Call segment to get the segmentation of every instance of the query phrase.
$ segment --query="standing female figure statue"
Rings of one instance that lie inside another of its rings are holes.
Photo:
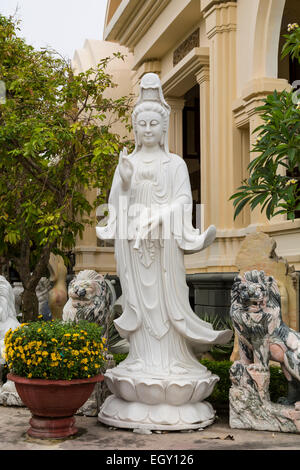
[[[129,341],[130,347],[128,357],[116,367],[106,372],[106,381],[113,394],[106,400],[99,413],[100,421],[119,427],[144,427],[150,429],[181,429],[197,427],[213,422],[214,411],[208,403],[202,402],[212,391],[218,377],[210,373],[196,358],[196,354],[209,350],[212,345],[228,343],[232,335],[231,330],[215,331],[210,324],[200,319],[191,309],[184,265],[184,253],[191,253],[203,250],[215,240],[216,228],[212,225],[202,234],[192,226],[192,199],[188,171],[183,158],[168,152],[168,130],[170,109],[164,99],[159,78],[156,74],[150,73],[142,77],[140,96],[132,115],[136,146],[133,153],[121,152],[111,189],[109,201],[110,216],[106,227],[96,227],[97,236],[102,239],[115,239],[115,255],[123,296],[123,313],[114,323],[121,336]]]

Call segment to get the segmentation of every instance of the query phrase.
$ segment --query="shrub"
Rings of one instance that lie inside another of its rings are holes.
[[[229,403],[229,391],[231,384],[229,374],[229,370],[233,362],[227,360],[223,361],[214,361],[203,359],[199,361],[209,370],[214,374],[218,375],[220,378],[219,382],[217,382],[211,395],[207,399],[210,403],[224,405]]]
[[[280,367],[274,366],[270,366],[270,385],[269,390],[270,394],[270,398],[272,402],[277,402],[277,401],[280,397],[287,396],[288,388],[288,383]]]
[[[229,317],[222,318],[217,315],[213,316],[214,315],[205,314],[200,316],[201,319],[211,324],[214,330],[218,331],[227,329],[232,330],[233,334],[231,340],[227,343],[223,345],[214,345],[209,351],[209,353],[215,361],[225,361],[229,360],[233,350],[234,344],[234,337],[235,331],[232,322],[231,318]]]
[[[16,375],[29,378],[60,379],[66,380],[88,378],[100,373],[105,363],[105,355],[107,348],[105,347],[106,339],[101,337],[102,329],[99,325],[82,320],[77,323],[73,322],[63,322],[59,319],[48,322],[38,321],[23,324],[14,330],[9,330],[5,336],[5,356],[10,372]]]
[[[229,391],[231,384],[229,372],[232,362],[230,361],[219,361],[201,360],[200,362],[212,372],[220,377],[220,381],[216,385],[212,393],[207,400],[208,401],[215,405],[225,405],[229,404]],[[269,388],[270,398],[271,402],[276,402],[281,397],[287,395],[287,389],[288,387],[287,382],[279,366],[270,366],[270,384]]]
[[[120,362],[121,362],[126,359],[127,355],[126,353],[122,354],[114,354],[114,356],[113,354],[114,360],[117,366]]]

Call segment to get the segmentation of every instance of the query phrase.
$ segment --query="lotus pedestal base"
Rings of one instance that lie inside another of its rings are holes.
[[[107,398],[102,406],[98,415],[99,421],[110,426],[133,429],[138,428],[152,430],[182,430],[203,428],[213,423],[215,416],[215,411],[209,403],[204,401],[211,393],[219,377],[208,372],[203,373],[202,377],[190,376],[170,376],[159,379],[143,375],[123,375],[122,369],[115,368],[107,371],[105,375],[105,381],[113,394]]]
[[[107,425],[115,427],[133,429],[139,428],[151,430],[168,430],[172,431],[203,428],[213,423],[215,418],[215,413],[211,405],[207,402],[188,404],[177,406],[165,404],[155,405],[149,405],[137,402],[128,402],[112,395],[107,398],[100,411],[98,417],[99,421]]]

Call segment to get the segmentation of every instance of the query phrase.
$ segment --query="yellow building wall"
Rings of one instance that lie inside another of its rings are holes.
[[[211,247],[201,253],[185,256],[187,273],[212,272],[236,272],[235,258],[241,243],[248,233],[262,231],[273,237],[277,243],[277,253],[300,270],[300,220],[288,221],[281,216],[268,221],[259,209],[251,212],[247,208],[234,222],[233,218],[234,208],[229,198],[247,175],[247,166],[253,156],[250,152],[256,137],[253,132],[261,120],[254,109],[261,104],[261,100],[275,89],[279,91],[290,87],[286,78],[278,78],[278,58],[280,37],[285,21],[299,10],[298,0],[242,0],[232,1],[210,0],[156,0],[145,2],[123,0],[117,4],[111,0],[108,4],[107,16],[104,33],[104,40],[118,48],[126,47],[131,57],[126,64],[129,80],[126,86],[137,95],[140,78],[147,72],[159,73],[165,97],[172,109],[170,121],[169,140],[170,150],[182,156],[182,111],[184,104],[184,94],[195,85],[199,85],[200,103],[200,126],[199,133],[201,152],[201,201],[205,206],[205,227],[213,223],[217,228],[217,238]],[[89,257],[78,256],[77,269],[90,265],[103,272],[113,271],[113,248],[102,252],[88,236],[81,244],[90,247]],[[174,64],[174,55],[183,49],[181,59]],[[193,42],[192,33],[199,30],[199,42]]]

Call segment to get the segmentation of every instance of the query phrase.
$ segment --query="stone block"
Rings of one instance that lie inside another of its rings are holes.
[[[272,403],[269,398],[268,388],[270,377],[269,370],[252,370],[246,365],[238,361],[233,364],[230,370],[230,376],[232,384],[229,393],[230,408],[229,423],[231,428],[278,432],[290,432],[294,433],[299,432],[298,421],[297,417],[299,412],[294,410],[293,406],[286,406],[282,404]]]

